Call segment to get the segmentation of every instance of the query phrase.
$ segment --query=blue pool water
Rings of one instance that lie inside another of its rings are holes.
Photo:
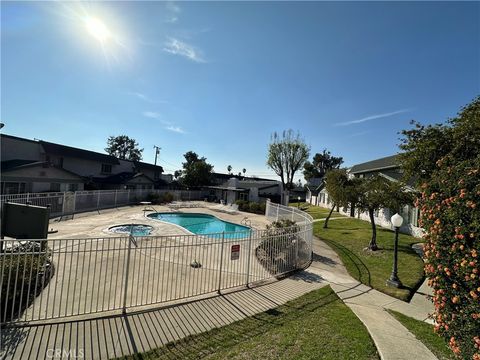
[[[116,233],[126,234],[130,234],[130,231],[133,236],[147,236],[151,233],[152,227],[148,225],[136,224],[127,224],[125,225],[121,225],[110,227],[109,230]]]
[[[193,233],[203,235],[220,233],[225,232],[225,238],[237,238],[249,235],[250,229],[248,227],[232,223],[221,220],[214,216],[206,214],[194,213],[153,213],[148,215],[148,217],[175,224],[183,227]]]

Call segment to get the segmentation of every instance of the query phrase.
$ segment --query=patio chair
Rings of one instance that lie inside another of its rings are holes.
[[[232,204],[229,206],[225,208],[227,209],[223,210],[228,214],[237,214],[238,212],[238,208],[239,208],[238,204]]]
[[[223,210],[227,207],[226,206],[222,204],[220,204],[210,207],[211,210],[218,211],[225,211]]]

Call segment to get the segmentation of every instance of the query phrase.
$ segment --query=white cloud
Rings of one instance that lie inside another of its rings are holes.
[[[200,50],[191,45],[177,39],[173,38],[169,38],[164,47],[163,50],[171,54],[182,56],[187,58],[190,60],[201,63],[205,61],[202,55]]]
[[[180,13],[181,11],[181,10],[180,6],[175,3],[176,2],[171,1],[167,1],[165,4],[167,10],[168,10],[174,13]]]
[[[356,133],[351,134],[344,136],[347,138],[357,137],[365,135],[370,133],[373,131],[368,130],[366,131],[364,131]]]
[[[160,114],[158,112],[148,111],[144,111],[143,114],[143,116],[150,118],[152,118],[156,119],[160,118]]]
[[[186,133],[185,132],[181,127],[171,125],[166,127],[165,128],[165,129],[170,131],[182,134]]]
[[[366,117],[356,120],[338,123],[334,124],[336,126],[344,126],[361,123],[377,119],[384,118],[411,111],[411,109],[403,109],[401,110],[393,111],[393,112],[377,114]]]
[[[166,23],[176,23],[178,21],[178,17],[176,16],[172,16],[165,20]]]
[[[157,103],[155,104],[163,103],[167,103],[167,101],[163,100],[158,100],[152,99],[146,95],[142,93],[138,92],[130,92],[128,93],[146,102],[151,103]]]

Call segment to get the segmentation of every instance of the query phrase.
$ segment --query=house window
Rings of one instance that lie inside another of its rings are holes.
[[[101,171],[103,173],[108,173],[108,174],[112,172],[112,165],[110,164],[102,164]]]
[[[6,195],[7,194],[14,194],[25,193],[26,187],[26,183],[12,182],[3,182],[2,185],[2,194]]]
[[[248,194],[243,192],[239,193],[239,200],[248,201]]]
[[[418,226],[418,218],[419,212],[418,208],[412,207],[414,206],[407,205],[402,209],[401,214],[404,220],[404,223],[413,225],[414,226]]]
[[[63,164],[64,158],[62,157],[61,156],[58,160],[58,164],[59,168],[63,168]]]
[[[51,183],[50,186],[50,191],[57,192],[61,191],[60,190],[60,186],[61,187],[60,183]]]
[[[73,192],[78,191],[78,184],[68,184],[68,191],[69,191]]]

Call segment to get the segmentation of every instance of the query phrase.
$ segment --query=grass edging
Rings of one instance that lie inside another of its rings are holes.
[[[121,359],[162,359],[167,358],[196,359],[200,358],[213,359],[330,359],[379,359],[377,350],[366,328],[356,316],[338,297],[328,285],[275,308],[243,319],[222,327],[216,328],[200,334],[192,335],[154,350],[139,354],[124,357]]]
[[[392,272],[393,254],[393,244],[394,234],[392,230],[377,227],[377,240],[380,250],[373,252],[368,252],[363,249],[368,245],[371,235],[371,223],[358,219],[345,217],[347,218],[331,221],[327,229],[323,229],[323,223],[314,223],[314,234],[332,248],[339,256],[350,275],[362,283],[386,294],[408,302],[424,280],[423,261],[413,249],[412,245],[419,242],[418,238],[404,234],[399,234],[399,263],[398,272],[404,287],[400,289],[387,286],[386,281]]]
[[[444,339],[433,332],[433,325],[417,320],[393,310],[386,309],[388,312],[403,325],[419,340],[440,360],[454,360],[455,356],[448,346]]]

